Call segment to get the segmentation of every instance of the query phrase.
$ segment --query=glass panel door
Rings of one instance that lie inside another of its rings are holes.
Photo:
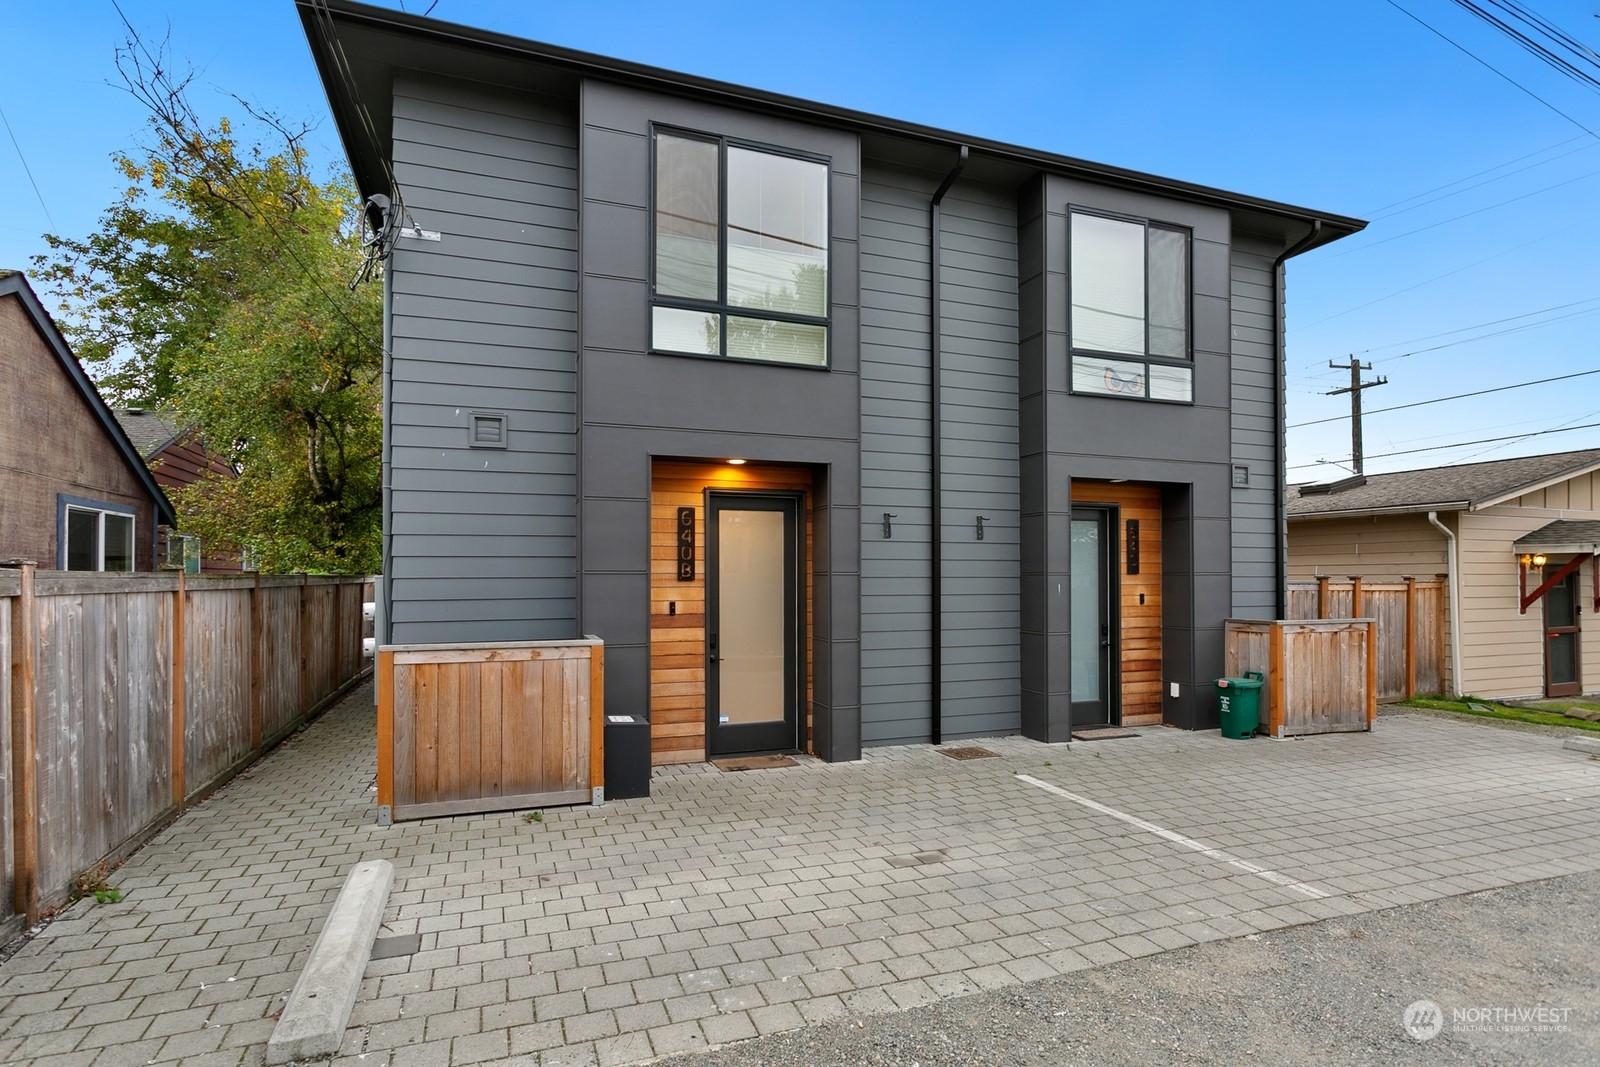
[[[798,499],[791,497],[712,493],[709,507],[708,583],[708,748],[711,755],[795,749],[798,745],[797,721],[799,680],[802,676],[800,655]]]
[[[1070,526],[1070,690],[1072,727],[1108,725],[1114,722],[1112,640],[1112,587],[1115,581],[1114,548],[1111,532],[1116,527],[1110,508],[1073,508]]]

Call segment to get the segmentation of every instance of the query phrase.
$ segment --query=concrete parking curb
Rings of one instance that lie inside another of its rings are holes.
[[[274,1065],[333,1056],[340,1047],[394,879],[393,865],[384,859],[357,863],[348,875],[268,1043],[265,1063]]]
[[[1574,737],[1566,740],[1563,745],[1564,749],[1581,752],[1592,755],[1600,755],[1600,739],[1583,737]]]

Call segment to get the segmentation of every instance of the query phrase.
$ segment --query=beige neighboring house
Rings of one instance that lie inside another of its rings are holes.
[[[1455,692],[1495,698],[1538,698],[1600,692],[1600,583],[1595,558],[1600,552],[1600,448],[1359,477],[1324,485],[1288,487],[1288,572],[1291,581],[1357,575],[1370,582],[1449,576],[1449,688]]]

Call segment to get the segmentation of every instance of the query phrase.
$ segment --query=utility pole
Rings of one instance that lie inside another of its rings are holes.
[[[1348,365],[1340,365],[1329,362],[1329,368],[1339,370],[1349,370],[1351,374],[1350,386],[1329,391],[1327,395],[1352,394],[1352,452],[1354,475],[1363,475],[1362,411],[1361,396],[1363,390],[1387,383],[1387,377],[1380,377],[1375,380],[1366,382],[1361,381],[1361,371],[1372,369],[1372,365],[1361,363],[1352,356]]]

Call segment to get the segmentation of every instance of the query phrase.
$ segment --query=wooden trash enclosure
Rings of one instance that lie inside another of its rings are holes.
[[[1230,620],[1226,621],[1225,668],[1228,677],[1240,677],[1250,670],[1265,672],[1267,683],[1259,726],[1273,737],[1369,730],[1376,717],[1378,684],[1377,623],[1371,619],[1332,619],[1324,620]]]
[[[378,822],[384,826],[393,821],[551,805],[599,802],[603,799],[603,641],[592,637],[571,641],[381,646],[378,653]]]

